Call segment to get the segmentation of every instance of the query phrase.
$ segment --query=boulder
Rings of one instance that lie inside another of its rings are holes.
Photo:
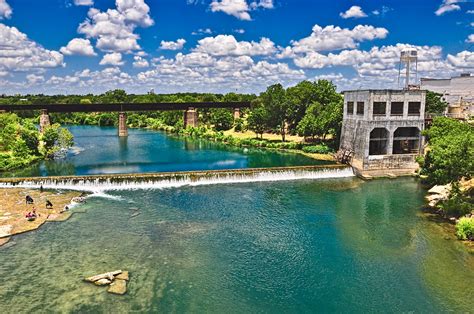
[[[129,279],[129,272],[127,271],[123,271],[123,272],[115,277],[117,279],[124,280],[128,281]]]
[[[100,279],[94,282],[94,284],[100,286],[107,285],[111,284],[112,281],[108,279],[104,278]]]
[[[126,293],[127,292],[126,281],[126,280],[119,279],[115,279],[113,283],[111,284],[110,285],[107,291],[110,293],[122,295]]]

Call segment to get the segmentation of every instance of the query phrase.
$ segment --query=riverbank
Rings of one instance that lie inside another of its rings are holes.
[[[8,242],[12,236],[38,229],[47,221],[62,221],[66,220],[71,216],[71,212],[64,210],[65,206],[70,206],[72,198],[80,196],[81,192],[66,191],[45,191],[41,192],[37,189],[7,188],[0,188],[0,196],[1,200],[0,207],[0,246]],[[25,217],[26,214],[33,211],[34,208],[39,216],[33,221],[28,221]],[[26,195],[32,196],[35,204],[26,204],[25,199]],[[48,200],[53,204],[53,208],[46,208],[46,200]]]

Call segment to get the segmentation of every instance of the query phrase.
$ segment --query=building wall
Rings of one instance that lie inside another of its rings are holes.
[[[341,136],[340,149],[353,151],[353,166],[362,170],[392,168],[417,168],[415,160],[416,154],[392,155],[393,136],[396,130],[401,127],[415,127],[419,129],[420,134],[424,127],[424,116],[426,92],[422,91],[375,90],[366,90],[362,91],[350,91],[344,93],[344,109],[342,131]],[[370,133],[375,128],[385,128],[388,132],[389,136],[387,150],[387,155],[379,155],[369,156]],[[391,116],[390,107],[391,102],[403,102],[403,115]],[[373,115],[373,106],[374,102],[386,102],[386,106],[385,115]],[[420,111],[419,115],[408,115],[408,102],[420,102]],[[364,114],[356,114],[357,106],[357,102],[364,102]],[[353,114],[347,113],[348,102],[354,102]],[[420,135],[419,144],[420,153],[424,142]]]

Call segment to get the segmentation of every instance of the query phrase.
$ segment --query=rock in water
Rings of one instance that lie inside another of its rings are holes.
[[[107,291],[110,293],[122,295],[126,293],[127,292],[126,281],[127,280],[119,279],[115,279],[115,281],[111,284],[110,285]]]
[[[123,272],[115,277],[117,279],[124,280],[128,281],[129,279],[129,272],[127,271],[123,271]]]
[[[94,282],[95,285],[101,286],[111,284],[111,280],[105,278],[101,278],[103,279],[100,279]]]

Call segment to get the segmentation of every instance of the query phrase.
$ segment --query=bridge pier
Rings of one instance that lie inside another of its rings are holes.
[[[118,132],[118,136],[121,137],[127,137],[128,135],[127,119],[127,116],[125,112],[119,112],[119,119]]]
[[[193,127],[197,127],[198,125],[198,114],[195,108],[193,107],[189,107],[184,113],[184,126],[185,128],[189,126]]]
[[[47,110],[43,109],[41,111],[39,127],[40,127],[40,133],[43,133],[46,128],[50,126],[50,118]]]
[[[241,115],[240,110],[240,108],[234,108],[233,116],[234,120],[240,119]]]

